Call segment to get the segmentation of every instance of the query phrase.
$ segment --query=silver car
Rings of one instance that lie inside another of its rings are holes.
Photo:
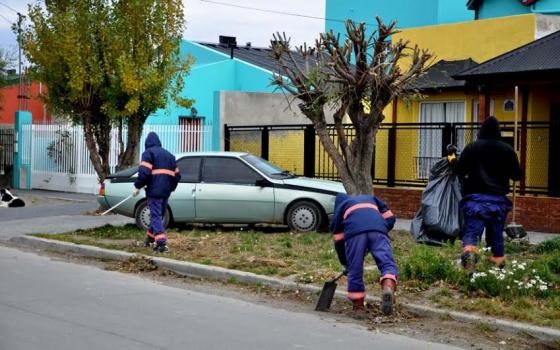
[[[263,223],[288,225],[291,230],[299,232],[317,231],[326,227],[333,212],[335,196],[338,192],[345,192],[342,183],[295,176],[273,164],[252,154],[233,152],[199,152],[177,154],[177,162],[182,178],[176,190],[172,193],[164,218],[164,224],[177,223],[253,224]],[[138,168],[134,167],[109,176],[101,186],[98,201],[102,207],[109,208],[131,194]],[[137,226],[147,230],[150,221],[149,210],[143,191],[141,195],[131,198],[114,210],[114,212],[135,218]]]

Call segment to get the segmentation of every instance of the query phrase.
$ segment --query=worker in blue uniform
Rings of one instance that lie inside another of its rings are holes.
[[[145,143],[145,151],[143,152],[137,178],[134,184],[133,194],[137,196],[141,188],[146,187],[145,190],[150,212],[150,225],[146,235],[145,242],[146,246],[154,245],[154,251],[161,252],[168,252],[167,237],[163,223],[163,219],[167,206],[168,199],[171,194],[176,188],[181,178],[176,162],[175,156],[163,148],[158,135],[154,132],[150,132],[147,137]]]
[[[381,309],[384,315],[389,315],[393,313],[394,294],[397,285],[398,271],[393,255],[388,233],[393,228],[396,218],[383,201],[372,195],[351,196],[340,192],[336,197],[334,215],[330,230],[334,233],[335,249],[342,265],[346,267],[348,275],[348,298],[353,302],[353,318],[364,319],[366,315],[364,304],[366,293],[363,279],[364,259],[367,253],[371,253],[380,272],[380,281],[382,289],[382,296]]]

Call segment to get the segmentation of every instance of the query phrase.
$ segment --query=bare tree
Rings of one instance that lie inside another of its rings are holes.
[[[297,100],[299,109],[313,123],[320,141],[335,164],[345,188],[349,194],[372,194],[371,168],[375,137],[381,123],[384,119],[383,111],[392,100],[398,98],[405,99],[418,92],[413,88],[416,79],[427,71],[429,62],[432,56],[428,51],[413,47],[406,41],[391,42],[390,37],[398,32],[394,21],[387,26],[377,17],[378,29],[368,36],[364,23],[357,24],[350,20],[346,21],[346,36],[343,40],[332,31],[320,34],[313,47],[301,46],[297,48],[295,53],[291,50],[289,38],[285,34],[275,33],[271,42],[272,55],[279,65],[281,74],[276,74],[273,79],[273,84],[287,92],[293,100]],[[337,135],[336,142],[328,136],[325,109],[334,108],[334,122]],[[347,114],[357,134],[353,139],[349,138],[344,129],[343,120]],[[296,55],[303,57],[303,65]]]

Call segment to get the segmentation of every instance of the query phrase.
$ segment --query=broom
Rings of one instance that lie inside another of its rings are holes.
[[[513,205],[512,222],[506,227],[505,231],[508,236],[513,239],[517,238],[521,238],[526,237],[527,233],[523,226],[515,222],[516,214],[516,183],[517,182],[513,181],[513,195],[512,197]],[[517,131],[518,109],[518,86],[515,86],[515,99],[514,128],[514,144],[516,155],[518,152]]]
[[[343,276],[347,274],[346,269],[333,279],[329,281],[325,282],[317,303],[315,310],[318,311],[328,311],[331,305],[337,286],[337,281]]]

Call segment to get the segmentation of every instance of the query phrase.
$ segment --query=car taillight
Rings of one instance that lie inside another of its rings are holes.
[[[101,183],[99,189],[99,196],[105,196],[105,184],[103,183]]]

